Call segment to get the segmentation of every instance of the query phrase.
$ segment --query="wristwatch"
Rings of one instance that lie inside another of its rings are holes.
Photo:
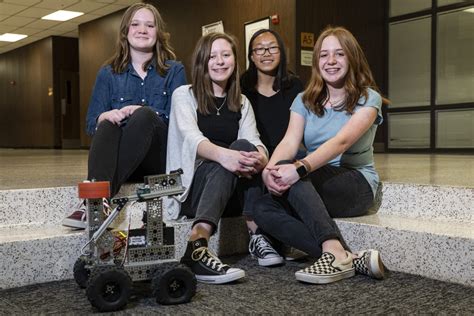
[[[300,178],[300,179],[308,175],[309,171],[307,170],[306,166],[303,162],[299,161],[298,161],[294,164],[296,164],[296,170]]]

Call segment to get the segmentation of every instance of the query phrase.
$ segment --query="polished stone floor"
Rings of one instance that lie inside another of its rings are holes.
[[[57,150],[35,149],[0,149],[0,189],[20,189],[46,187],[72,186],[85,179],[87,175],[87,164],[88,150]],[[434,154],[375,154],[376,167],[382,181],[409,183],[474,187],[474,155]]]

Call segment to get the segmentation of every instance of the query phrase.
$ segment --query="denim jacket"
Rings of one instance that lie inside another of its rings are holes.
[[[167,125],[170,112],[172,92],[179,86],[186,84],[186,79],[184,67],[180,62],[170,60],[166,62],[170,67],[164,77],[156,72],[154,62],[149,66],[145,80],[141,78],[130,63],[125,71],[120,74],[113,72],[110,65],[105,66],[100,69],[98,73],[89,105],[86,120],[86,130],[89,135],[94,135],[97,124],[97,119],[101,113],[114,109],[119,109],[128,105],[140,105],[152,107],[164,121]]]

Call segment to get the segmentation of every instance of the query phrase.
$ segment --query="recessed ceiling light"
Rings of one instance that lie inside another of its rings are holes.
[[[22,39],[27,37],[27,35],[20,34],[6,33],[2,35],[0,35],[0,41],[13,42],[15,42]]]
[[[82,15],[84,14],[83,12],[79,12],[62,10],[58,10],[58,11],[42,17],[41,19],[49,20],[62,21],[66,21]]]
[[[471,8],[463,10],[465,12],[474,13],[474,7]]]

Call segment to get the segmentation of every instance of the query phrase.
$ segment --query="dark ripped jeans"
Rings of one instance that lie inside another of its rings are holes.
[[[373,195],[370,185],[359,171],[342,167],[336,167],[327,165],[318,169],[305,178],[295,183],[283,196],[279,197],[267,193],[256,202],[253,217],[258,226],[269,235],[283,243],[301,250],[312,256],[319,258],[322,253],[322,243],[327,240],[339,238],[345,249],[349,250],[342,237],[333,217],[351,217],[365,215],[373,203]]]
[[[200,166],[196,169],[190,191],[186,201],[182,204],[180,214],[194,219],[193,225],[199,222],[204,222],[213,225],[213,233],[216,230],[218,223],[224,212],[235,212],[236,208],[240,210],[243,208],[242,214],[253,218],[254,202],[263,195],[263,183],[261,179],[261,174],[254,175],[252,179],[240,178],[236,175],[223,167],[219,163],[212,161],[203,161]],[[256,147],[246,140],[241,139],[233,142],[228,148],[240,151],[257,151]],[[240,198],[230,199],[236,195]]]

